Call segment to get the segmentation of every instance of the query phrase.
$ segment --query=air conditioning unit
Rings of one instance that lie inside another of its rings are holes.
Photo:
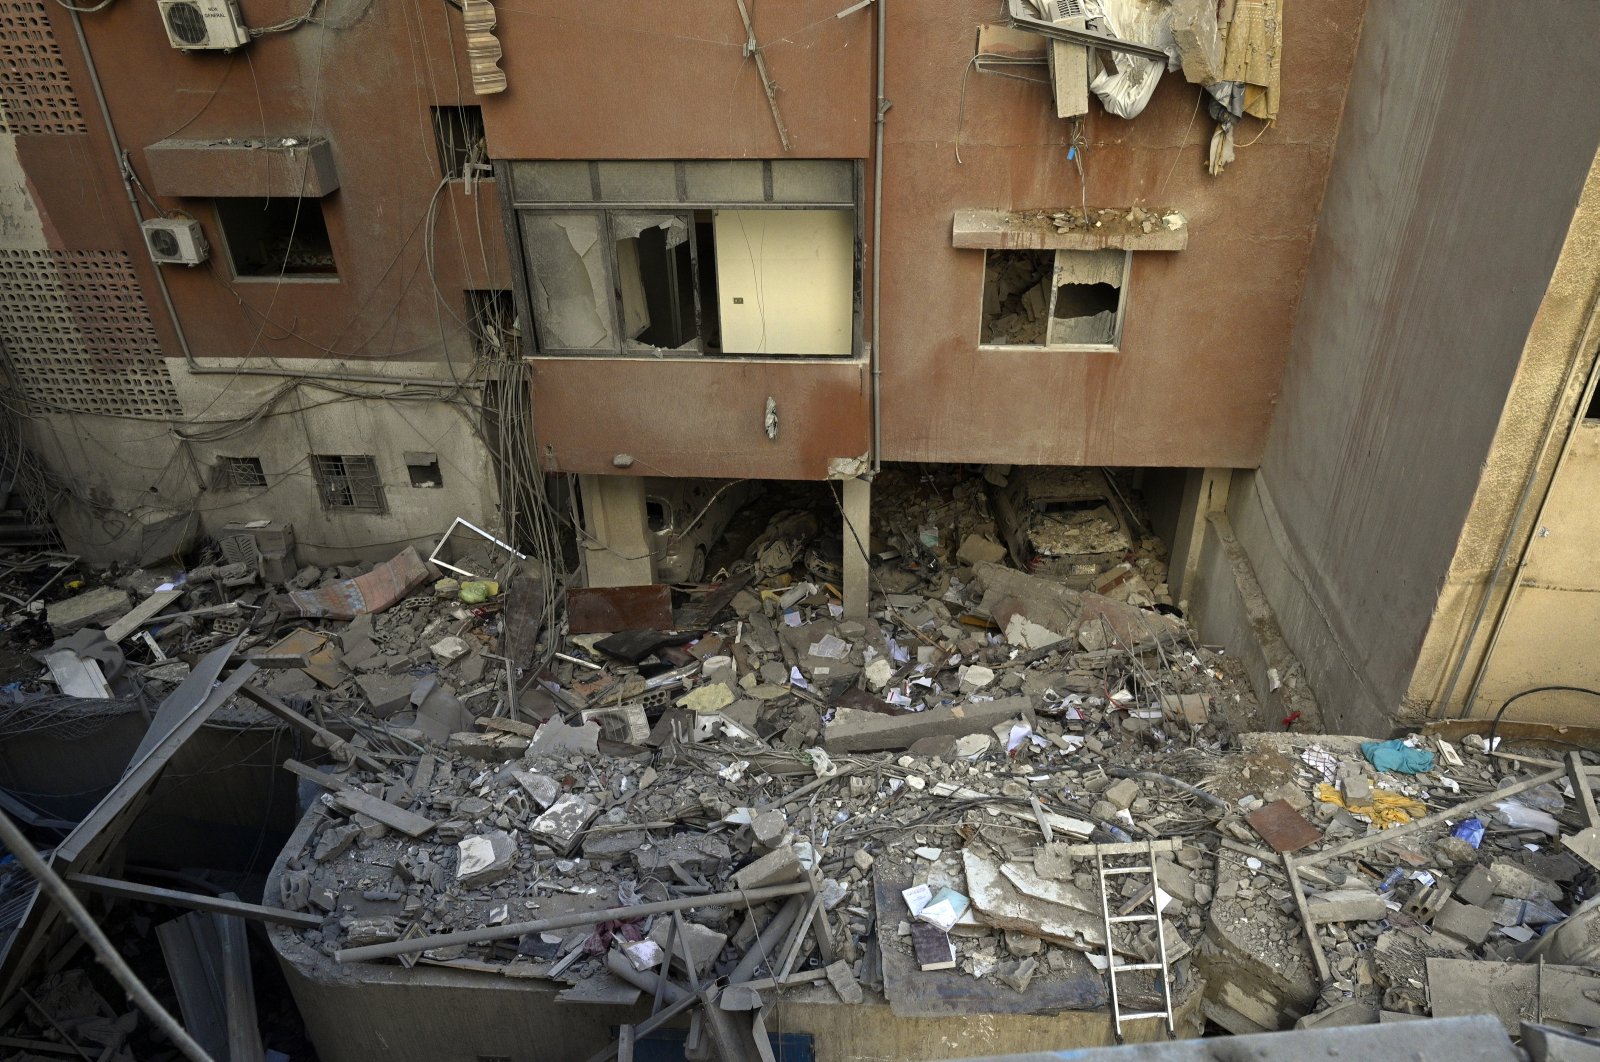
[[[143,221],[142,228],[150,255],[153,261],[159,264],[182,264],[194,266],[207,260],[209,248],[199,223],[191,219],[175,218],[163,218]]]
[[[158,5],[172,46],[183,51],[214,50],[230,50],[247,44],[251,38],[244,23],[236,0],[158,0]]]

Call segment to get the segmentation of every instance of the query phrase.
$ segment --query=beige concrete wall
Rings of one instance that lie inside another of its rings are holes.
[[[1600,682],[1600,670],[1580,623],[1594,605],[1580,597],[1593,580],[1596,562],[1588,529],[1593,526],[1593,485],[1599,468],[1592,460],[1594,429],[1580,429],[1568,467],[1555,474],[1566,431],[1575,414],[1596,355],[1595,308],[1600,292],[1600,160],[1598,156],[1589,174],[1554,271],[1521,354],[1521,362],[1426,635],[1404,705],[1408,718],[1478,716],[1493,712],[1505,697],[1526,687],[1590,675],[1578,685]],[[1465,703],[1497,618],[1504,607],[1523,546],[1540,523],[1553,528],[1552,540],[1538,540],[1529,556],[1542,573],[1495,653],[1487,681],[1470,706]],[[1545,701],[1593,717],[1595,700],[1557,698]],[[1552,502],[1565,506],[1536,521],[1553,476],[1568,485],[1553,491]],[[1512,521],[1526,489],[1529,497],[1519,517]]]
[[[69,549],[99,561],[137,557],[146,524],[190,512],[197,514],[203,531],[214,533],[229,522],[265,518],[294,524],[300,562],[325,564],[353,560],[386,560],[410,543],[426,554],[457,515],[500,534],[492,459],[473,429],[474,415],[460,402],[443,400],[449,390],[414,388],[417,398],[392,397],[405,388],[405,376],[396,375],[396,385],[302,381],[279,376],[191,375],[177,358],[167,364],[187,419],[181,424],[79,414],[50,414],[29,421],[26,434],[42,458],[71,488],[55,515]],[[386,515],[323,508],[309,458],[313,454],[373,455],[388,507]],[[219,456],[259,457],[268,485],[264,488],[220,492],[211,490],[210,469]],[[430,452],[438,455],[442,487],[413,487],[405,461],[406,452]],[[434,367],[411,367],[413,372],[432,372]]]

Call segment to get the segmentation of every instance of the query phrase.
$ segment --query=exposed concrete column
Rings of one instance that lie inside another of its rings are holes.
[[[846,619],[865,620],[868,614],[869,584],[870,514],[871,482],[862,478],[843,479],[843,614]]]
[[[1225,510],[1227,504],[1231,474],[1231,469],[1188,469],[1185,481],[1173,540],[1170,544],[1168,562],[1168,583],[1172,600],[1180,603],[1192,598],[1206,530],[1206,519],[1209,513]]]
[[[647,521],[643,477],[582,475],[579,479],[585,536],[583,542],[589,587],[635,586],[653,583],[655,567]]]

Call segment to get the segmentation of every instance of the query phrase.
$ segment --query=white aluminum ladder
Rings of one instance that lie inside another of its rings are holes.
[[[1112,1012],[1118,1045],[1124,1042],[1123,1026],[1125,1022],[1156,1018],[1164,1019],[1169,1040],[1175,1037],[1171,981],[1159,904],[1160,893],[1157,881],[1156,854],[1158,850],[1172,850],[1178,846],[1171,840],[1159,843],[1151,840],[1141,844],[1137,842],[1093,846],[1099,880],[1106,941],[1106,954]],[[1119,963],[1111,937],[1114,924],[1154,922],[1159,962]],[[1118,974],[1159,970],[1163,1009],[1123,1013],[1118,989]],[[1132,913],[1113,915],[1109,904],[1110,878],[1124,875],[1149,875],[1149,899],[1139,899]],[[1106,867],[1104,857],[1138,855],[1148,859],[1147,864],[1121,867]]]

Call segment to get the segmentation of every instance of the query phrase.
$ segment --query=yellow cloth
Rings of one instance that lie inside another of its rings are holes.
[[[1421,802],[1394,792],[1377,788],[1373,789],[1370,803],[1357,804],[1347,803],[1342,793],[1333,786],[1325,783],[1318,786],[1317,797],[1320,801],[1336,804],[1356,814],[1366,817],[1382,830],[1407,823],[1415,816],[1425,815],[1427,811],[1426,805]]]

